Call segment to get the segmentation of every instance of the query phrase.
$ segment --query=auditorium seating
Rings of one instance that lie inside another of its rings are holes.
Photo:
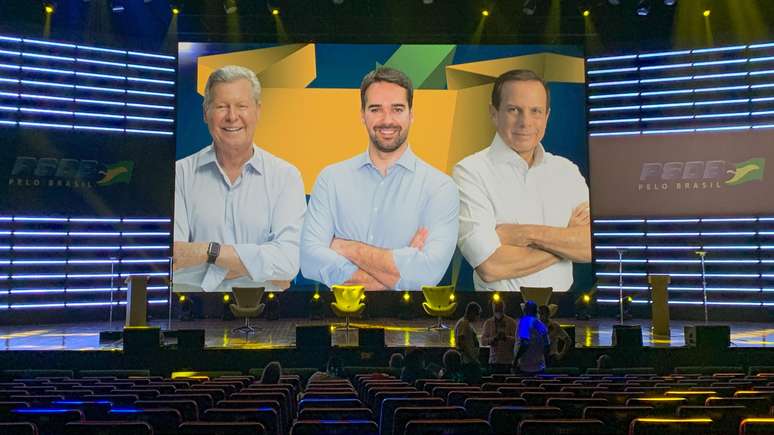
[[[370,434],[389,435],[418,434],[581,434],[609,435],[686,434],[771,433],[774,415],[774,373],[764,372],[748,375],[740,371],[706,372],[702,370],[664,375],[636,373],[517,376],[509,375],[484,376],[481,385],[471,385],[436,379],[423,379],[411,384],[398,379],[386,369],[373,368],[369,371],[355,370],[348,378],[312,381],[305,384],[299,375],[284,375],[279,384],[267,385],[257,383],[254,377],[230,372],[171,379],[155,376],[100,375],[84,377],[22,373],[0,384],[0,434],[101,434],[105,433],[202,434]]]

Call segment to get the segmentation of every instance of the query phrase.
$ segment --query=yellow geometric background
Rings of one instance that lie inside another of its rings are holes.
[[[303,176],[306,192],[310,193],[317,176],[324,167],[365,151],[369,139],[361,120],[359,89],[306,88],[316,77],[315,44],[293,44],[281,46],[199,57],[197,68],[197,91],[202,95],[207,78],[212,71],[226,65],[236,64],[252,69],[262,83],[262,111],[255,134],[255,143],[297,167]],[[419,157],[447,174],[460,159],[489,146],[495,131],[488,112],[492,84],[497,76],[506,71],[518,68],[532,69],[549,82],[584,83],[584,59],[550,53],[534,54],[447,66],[445,72],[449,90],[415,89],[413,105],[414,121],[409,134],[409,144]]]

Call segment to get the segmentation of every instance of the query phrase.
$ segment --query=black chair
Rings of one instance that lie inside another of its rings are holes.
[[[181,414],[178,410],[169,408],[156,408],[154,409],[113,409],[108,414],[110,418],[115,420],[138,421],[142,421],[148,423],[153,429],[154,435],[175,434],[178,427],[183,421]]]
[[[197,403],[192,400],[152,400],[150,401],[139,401],[135,402],[135,406],[142,409],[153,409],[164,408],[177,410],[180,414],[183,421],[199,421],[199,411]]]
[[[504,406],[502,407],[495,407],[491,409],[489,416],[489,422],[495,435],[509,435],[514,433],[514,429],[518,427],[521,421],[529,419],[560,419],[562,415],[561,409],[554,407],[540,407],[518,406]]]
[[[262,424],[255,422],[183,422],[178,429],[178,433],[182,435],[262,435],[266,434],[265,428]]]
[[[586,435],[599,433],[604,427],[603,422],[596,420],[570,419],[551,419],[545,420],[532,419],[521,421],[518,427],[518,435]]]
[[[584,409],[589,406],[605,406],[608,404],[607,400],[599,398],[551,398],[546,401],[546,406],[552,407],[556,407],[562,410],[562,417],[569,419],[578,419],[582,418]]]
[[[229,422],[256,422],[261,423],[264,427],[265,431],[271,434],[278,433],[283,433],[282,429],[283,423],[274,409],[267,407],[262,408],[236,409],[227,409],[213,408],[205,411],[204,416],[204,421]]]
[[[298,420],[373,420],[373,414],[371,410],[367,408],[306,408],[301,411],[298,417]]]
[[[70,435],[154,435],[154,431],[148,423],[140,421],[85,421],[69,423],[64,426],[64,435]]]
[[[41,435],[60,433],[65,424],[72,422],[78,422],[84,419],[83,412],[79,410],[57,409],[48,409],[28,408],[26,409],[16,409],[11,411],[8,417],[11,422],[27,422],[32,423],[37,427],[38,431]]]
[[[421,408],[437,406],[444,406],[443,399],[436,397],[425,397],[421,398],[388,398],[383,401],[381,406],[379,422],[380,433],[383,435],[392,435],[393,422],[395,410],[401,407],[416,407]]]
[[[646,418],[637,418],[632,421],[629,428],[629,435],[704,435],[712,432],[712,419],[688,419]]]
[[[395,410],[391,426],[393,432],[386,432],[391,429],[389,425],[382,429],[382,435],[397,435],[406,433],[408,422],[415,420],[458,420],[467,418],[464,408],[460,407],[444,406],[433,406],[424,408],[410,407],[400,407]]]
[[[378,435],[378,428],[375,422],[368,420],[343,420],[339,421],[319,420],[300,420],[295,422],[290,431],[290,435]]]
[[[16,422],[14,423],[0,423],[0,433],[7,435],[38,435],[38,431],[36,426],[32,423],[26,422]]]
[[[422,419],[409,421],[406,425],[405,435],[459,435],[480,434],[485,435],[491,433],[491,428],[487,420],[471,419],[442,420]]]
[[[469,418],[482,419],[486,420],[487,419],[492,408],[500,406],[527,406],[527,402],[523,398],[507,397],[503,397],[499,398],[470,398],[465,400],[464,406],[466,410],[466,413]]]
[[[627,435],[629,426],[632,420],[642,417],[646,417],[652,414],[654,408],[646,406],[589,406],[584,409],[583,418],[602,421],[605,427],[599,434],[602,435]]]
[[[774,419],[768,418],[750,418],[743,420],[739,427],[739,435],[770,435],[774,433]]]

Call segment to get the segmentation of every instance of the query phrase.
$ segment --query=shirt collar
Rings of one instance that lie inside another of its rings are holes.
[[[528,169],[527,162],[517,153],[510,148],[502,139],[498,133],[496,133],[491,144],[489,154],[494,163],[503,162],[514,164],[524,169]],[[535,152],[532,168],[536,167],[544,163],[546,158],[546,153],[542,143],[538,143]]]
[[[416,170],[417,159],[416,155],[412,151],[410,146],[408,146],[401,156],[395,163],[395,165],[399,165],[404,168],[412,172]],[[370,149],[368,149],[358,158],[357,167],[361,168],[368,165],[374,167],[373,163],[370,156]]]
[[[254,144],[253,145],[253,156],[244,164],[252,167],[260,175],[263,171],[263,154],[261,149]],[[214,145],[210,144],[199,157],[198,163],[198,167],[202,167],[212,163],[217,164],[217,160]]]

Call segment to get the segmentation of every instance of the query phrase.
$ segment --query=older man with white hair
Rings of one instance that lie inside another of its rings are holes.
[[[233,286],[272,285],[286,287],[299,271],[299,238],[306,206],[303,181],[297,168],[256,145],[253,140],[261,109],[261,86],[254,72],[241,66],[225,66],[213,72],[206,82],[203,107],[204,119],[212,138],[210,145],[176,163],[174,244],[173,262],[175,271],[174,284],[183,289],[187,286],[199,287],[206,291],[230,291]]]

